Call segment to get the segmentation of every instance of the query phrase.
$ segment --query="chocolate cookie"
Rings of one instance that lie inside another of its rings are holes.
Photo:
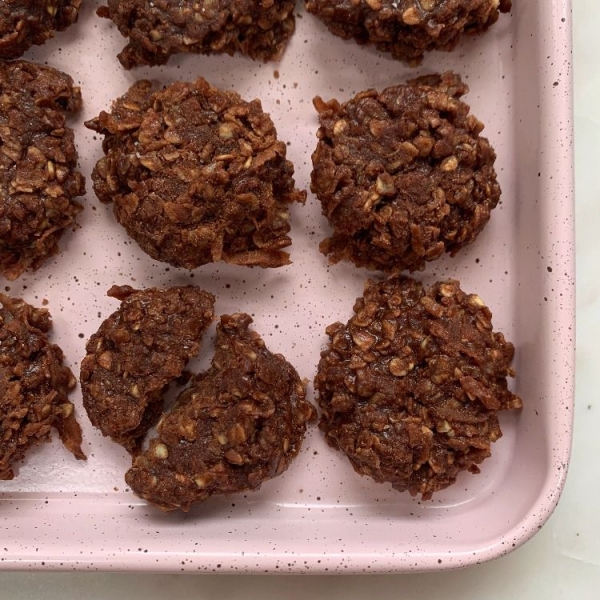
[[[463,33],[470,34],[484,32],[498,20],[500,12],[510,12],[512,0],[306,0],[307,10],[317,16],[333,34],[345,39],[353,39],[360,44],[373,44],[379,51],[390,52],[394,58],[404,61],[414,66],[421,62],[425,53],[432,50],[452,51],[457,45]]]
[[[74,415],[73,405],[68,399],[68,393],[76,386],[76,380],[69,368],[63,365],[63,352],[58,346],[50,343],[47,334],[52,327],[50,315],[46,309],[37,309],[19,299],[12,298],[0,293],[0,480],[9,480],[14,478],[13,464],[23,459],[28,449],[50,439],[52,427],[56,428],[65,447],[78,459],[86,458],[81,448],[82,438],[81,429]]]
[[[185,0],[174,3],[163,0],[108,0],[107,5],[98,8],[97,15],[113,20],[123,36],[129,38],[129,43],[118,56],[120,62],[127,69],[142,65],[161,65],[166,63],[174,53],[198,53],[202,54],[225,53],[229,54],[240,53],[259,60],[278,60],[295,28],[294,6],[296,0],[213,0],[201,2]]]
[[[335,233],[320,244],[321,251],[329,256],[332,263],[345,259],[358,266],[390,272],[422,270],[427,263],[447,252],[453,255],[476,238],[490,218],[490,213],[500,199],[500,189],[493,166],[496,156],[487,139],[479,135],[484,126],[469,111],[469,107],[459,98],[469,90],[457,74],[447,73],[423,77],[378,92],[370,90],[361,93],[342,105],[334,99],[326,103],[318,97],[314,101],[320,120],[318,149],[312,155],[313,165],[311,188],[321,202],[323,211]]]
[[[0,59],[11,59],[20,57],[23,53],[33,45],[42,45],[49,39],[53,37],[54,31],[62,31],[77,21],[81,0],[3,0],[0,4]]]
[[[305,386],[292,366],[280,354],[271,354],[258,334],[247,329],[253,320],[245,313],[222,317],[217,329],[216,351],[211,367],[206,373],[196,376],[188,388],[181,393],[172,411],[163,417],[158,426],[158,437],[151,441],[150,448],[134,460],[132,468],[126,473],[126,482],[136,494],[164,511],[179,509],[187,511],[193,502],[204,500],[215,494],[227,494],[256,489],[264,482],[282,473],[298,453],[309,422],[315,417],[314,407],[305,400]]]
[[[73,132],[65,123],[65,113],[80,110],[82,95],[69,76],[52,68],[21,61],[0,63],[0,274],[13,281],[26,270],[37,270],[49,256],[58,253],[58,242],[66,228],[75,226],[75,217],[83,208],[73,199],[85,193],[85,182],[81,173],[77,171],[77,157]]]
[[[116,217],[130,235],[152,258],[190,269],[212,262],[220,261],[247,266],[278,267],[289,263],[289,255],[281,249],[291,245],[288,204],[305,201],[305,193],[294,189],[293,166],[286,158],[286,145],[278,139],[272,121],[262,110],[260,101],[245,102],[236,92],[222,91],[209,85],[203,78],[193,83],[175,83],[156,92],[148,81],[139,81],[121,98],[115,102],[111,113],[103,112],[86,126],[106,136],[103,145],[106,157],[100,160],[93,171],[94,189],[101,202],[112,203]]]
[[[84,406],[92,423],[95,427],[131,452],[137,452],[142,439],[162,414],[163,396],[169,384],[181,376],[188,361],[199,353],[201,338],[213,319],[214,296],[192,286],[163,289],[153,288],[137,291],[128,286],[113,286],[108,292],[109,296],[119,299],[122,303],[119,309],[104,321],[86,345],[87,354],[81,365],[81,382]]]
[[[363,297],[355,301],[354,315],[346,325],[337,322],[326,329],[331,342],[321,356],[315,383],[322,414],[320,425],[329,444],[345,453],[358,473],[372,477],[376,482],[390,482],[395,489],[429,499],[433,493],[454,483],[460,471],[480,472],[477,465],[491,455],[491,443],[502,436],[496,412],[522,407],[522,400],[507,389],[507,377],[515,374],[510,365],[515,349],[501,334],[493,331],[490,311],[477,295],[464,293],[455,280],[438,283],[425,291],[420,283],[408,278],[392,278],[382,282],[367,281]]]

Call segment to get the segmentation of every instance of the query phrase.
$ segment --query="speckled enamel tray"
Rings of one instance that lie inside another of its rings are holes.
[[[426,270],[423,279],[456,277],[466,291],[478,293],[494,311],[494,326],[515,343],[517,378],[513,386],[526,405],[520,414],[503,415],[504,434],[478,476],[464,474],[455,486],[425,503],[356,475],[345,458],[328,447],[315,427],[292,468],[256,493],[207,501],[186,515],[157,513],[131,494],[122,480],[129,463],[126,453],[93,430],[82,408],[79,390],[72,395],[85,433],[86,463],[76,461],[55,441],[30,453],[13,481],[0,483],[0,568],[301,573],[395,572],[455,568],[504,555],[533,535],[547,519],[559,498],[569,459],[573,402],[574,328],[574,253],[572,165],[570,1],[566,0],[517,0],[511,17],[504,16],[484,37],[466,40],[454,54],[431,54],[418,70],[411,70],[370,49],[332,37],[318,21],[300,9],[294,39],[281,63],[264,65],[238,57],[179,56],[166,67],[124,72],[115,57],[124,42],[111,24],[93,14],[99,2],[87,0],[77,26],[26,56],[68,71],[81,86],[86,107],[74,125],[84,173],[88,176],[101,154],[100,141],[81,124],[105,108],[137,78],[149,77],[164,82],[203,75],[216,86],[235,88],[246,98],[260,97],[289,148],[299,186],[307,188],[318,120],[310,100],[316,95],[345,99],[368,87],[382,88],[419,74],[452,68],[464,76],[471,89],[467,99],[496,149],[503,199],[480,238],[456,258],[444,258]],[[63,252],[38,272],[2,287],[38,306],[46,298],[55,322],[55,341],[63,347],[71,367],[78,373],[86,339],[118,305],[104,294],[113,283],[149,286],[195,283],[216,293],[218,314],[243,310],[254,315],[255,326],[272,350],[282,352],[309,381],[313,379],[328,323],[349,318],[354,298],[360,295],[367,273],[348,266],[329,267],[316,248],[328,229],[314,197],[293,210],[293,266],[271,271],[216,265],[190,272],[167,267],[146,257],[115,222],[110,210],[95,200],[90,181],[79,230],[63,238]]]

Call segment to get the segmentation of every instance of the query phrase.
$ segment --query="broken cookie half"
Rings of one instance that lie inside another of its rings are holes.
[[[120,308],[105,320],[86,345],[87,354],[81,364],[81,382],[84,406],[93,425],[104,434],[133,453],[137,452],[146,433],[159,419],[163,409],[163,396],[170,383],[181,376],[188,362],[199,353],[202,336],[213,320],[214,295],[192,286],[158,289],[154,288],[138,291],[128,286],[113,286],[107,294],[122,301]]]
[[[136,494],[164,511],[179,509],[187,511],[193,502],[205,500],[213,495],[226,494],[258,489],[262,483],[284,472],[299,451],[308,423],[316,417],[315,408],[305,399],[305,385],[294,368],[281,355],[271,353],[257,333],[249,330],[252,318],[244,313],[221,317],[217,330],[216,352],[209,370],[195,377],[190,384],[180,395],[171,411],[162,418],[157,428],[158,436],[151,441],[149,449],[138,456],[126,476],[126,482]]]

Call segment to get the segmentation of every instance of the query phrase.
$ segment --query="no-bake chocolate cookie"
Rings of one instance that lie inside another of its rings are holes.
[[[195,377],[178,398],[173,409],[162,418],[158,426],[158,437],[151,441],[149,449],[137,457],[125,480],[135,493],[164,511],[179,509],[187,511],[193,502],[204,500],[215,494],[227,494],[256,489],[264,482],[282,473],[298,453],[309,422],[315,417],[314,407],[305,400],[305,386],[294,369],[281,355],[271,353],[257,333],[248,330],[252,319],[243,313],[222,317],[217,329],[216,352],[209,370]]]
[[[245,102],[237,93],[214,88],[202,78],[193,83],[178,82],[156,91],[148,81],[138,82],[122,97],[115,102],[111,113],[104,112],[85,125],[105,136],[103,146],[106,156],[96,165],[92,176],[97,197],[103,202],[112,203],[116,217],[130,235],[152,258],[190,269],[212,262],[220,261],[247,266],[278,267],[289,263],[289,254],[281,250],[291,244],[288,204],[305,201],[305,193],[294,188],[293,165],[286,158],[286,145],[278,140],[274,125],[257,100]]]
[[[161,65],[166,63],[174,53],[199,53],[203,54],[224,53],[230,54],[241,53],[251,58],[265,61],[279,59],[295,28],[294,0],[205,0],[201,2],[190,0],[171,2],[164,0],[108,0],[107,5],[98,9],[98,15],[112,20],[124,37],[129,38],[129,43],[118,56],[122,65],[127,69],[142,65]]]
[[[481,136],[483,124],[469,112],[469,106],[459,99],[469,90],[457,74],[446,73],[422,77],[378,92],[371,90],[360,93],[342,105],[335,99],[325,103],[319,96],[314,101],[320,119],[317,148],[312,157],[313,165],[311,188],[321,202],[323,212],[333,229],[333,235],[321,243],[320,249],[334,263],[344,259],[359,266],[391,273],[420,270],[447,251],[453,255],[476,238],[487,223],[500,198],[500,189],[493,166],[496,156],[487,139]]]
[[[71,77],[52,68],[22,61],[0,62],[0,274],[13,281],[26,270],[37,270],[49,256],[58,253],[58,242],[66,229],[75,225],[75,218],[82,208],[75,198],[85,193],[85,182],[81,173],[77,171],[77,157],[73,131],[66,126],[65,113],[79,110],[81,106],[81,94],[79,88],[74,86]]]
[[[451,51],[457,46],[462,35],[484,32],[498,20],[500,12],[510,12],[512,0],[306,0],[307,9],[321,20],[333,34],[345,39],[353,39],[360,44],[373,44],[379,51],[389,52],[395,58],[417,66],[426,52],[433,50]]]
[[[29,448],[50,440],[51,428],[56,428],[65,447],[78,459],[86,458],[81,448],[82,438],[81,429],[74,415],[73,405],[68,399],[68,393],[76,386],[76,380],[69,368],[63,365],[63,352],[58,346],[50,343],[47,335],[52,326],[50,315],[46,309],[37,309],[19,299],[12,298],[0,293],[0,480],[11,480],[14,476],[13,465],[23,459]]]
[[[49,39],[53,37],[54,31],[62,31],[77,21],[81,0],[3,0],[0,4],[0,59],[11,59],[20,57],[23,53],[33,45],[42,45]]]
[[[120,308],[104,321],[86,345],[87,354],[81,365],[81,382],[84,406],[93,425],[103,433],[133,453],[139,450],[142,439],[159,418],[163,409],[163,396],[169,384],[181,376],[189,360],[199,354],[201,338],[213,319],[214,296],[192,286],[161,289],[153,288],[137,291],[128,286],[113,286],[107,294],[122,301]]]
[[[465,294],[455,280],[438,283],[425,291],[421,284],[409,278],[395,277],[383,282],[367,281],[363,296],[355,301],[354,315],[347,324],[335,323],[326,329],[331,342],[322,354],[315,383],[322,414],[320,425],[329,444],[345,453],[358,473],[372,477],[376,482],[390,482],[395,489],[428,498],[435,492],[453,484],[460,471],[479,472],[478,464],[491,455],[491,444],[502,436],[496,412],[522,407],[522,400],[507,389],[507,377],[515,375],[511,365],[515,347],[500,333],[493,331],[490,311],[476,294]]]

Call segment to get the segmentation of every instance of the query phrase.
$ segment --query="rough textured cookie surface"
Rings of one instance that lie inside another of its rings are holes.
[[[58,243],[65,229],[75,225],[75,217],[83,208],[73,199],[85,193],[85,182],[81,173],[76,171],[77,159],[73,131],[65,125],[65,113],[78,110],[81,106],[81,94],[70,77],[52,68],[21,61],[0,63],[0,274],[13,281],[26,270],[36,270],[50,256],[58,252]]]
[[[413,65],[419,64],[426,52],[433,50],[451,51],[457,46],[463,33],[470,34],[484,32],[499,19],[499,12],[510,12],[512,0],[306,0],[307,10],[321,19],[332,33],[345,39],[353,39],[360,44],[372,44],[382,51],[391,53],[393,57]]]
[[[0,4],[0,59],[11,59],[20,57],[23,53],[33,45],[42,45],[53,36],[53,31],[62,31],[77,21],[81,0],[3,0]]]
[[[279,59],[295,28],[294,0],[205,0],[201,2],[190,0],[171,2],[164,0],[108,0],[107,5],[98,8],[98,15],[112,20],[118,27],[123,36],[129,38],[129,42],[118,57],[122,65],[127,69],[142,65],[164,65],[174,53],[199,53],[203,54],[222,53],[232,54],[241,53],[255,59],[266,61]]]
[[[354,315],[346,325],[335,323],[328,328],[329,346],[322,354],[315,383],[322,414],[320,425],[329,444],[345,453],[358,473],[372,477],[376,482],[390,482],[395,489],[428,498],[435,492],[454,483],[460,471],[480,472],[477,465],[490,456],[492,443],[502,436],[496,412],[521,407],[521,399],[507,389],[507,377],[515,375],[510,365],[515,349],[501,334],[493,331],[490,311],[477,295],[464,293],[455,280],[438,283],[425,291],[420,283],[408,278],[392,278],[383,282],[367,281],[363,296],[355,302]]]
[[[249,266],[278,267],[289,263],[289,255],[281,249],[291,245],[288,204],[305,201],[305,193],[294,189],[293,166],[286,158],[286,145],[277,139],[275,127],[258,100],[246,102],[235,92],[222,91],[209,85],[203,78],[193,83],[175,83],[156,92],[148,81],[137,82],[127,94],[115,102],[111,113],[103,112],[86,126],[106,136],[103,145],[106,156],[96,165],[92,176],[96,193],[102,202],[112,203],[116,217],[134,240],[152,257],[179,267],[192,268],[211,262],[222,261]]]
[[[390,87],[379,93],[374,90],[364,91],[342,105],[334,99],[326,103],[317,96],[315,103],[320,119],[317,148],[312,157],[313,165],[311,188],[321,202],[323,211],[334,231],[332,236],[321,243],[321,251],[330,256],[331,263],[349,259],[358,266],[393,273],[423,269],[426,263],[448,252],[453,255],[476,238],[489,220],[491,211],[499,201],[500,189],[494,168],[495,154],[487,139],[479,135],[483,128],[482,123],[469,113],[469,107],[459,98],[469,90],[454,73],[417,78],[403,85]]]
[[[172,411],[163,417],[158,426],[158,437],[151,441],[149,449],[135,459],[132,467],[126,475],[126,482],[136,494],[163,510],[188,509],[193,502],[204,500],[215,494],[226,494],[257,489],[264,482],[282,473],[298,453],[309,422],[315,417],[314,407],[305,400],[305,386],[292,366],[280,355],[271,353],[257,334],[248,328],[253,319],[243,313],[222,317],[217,329],[216,352],[210,369],[194,378],[188,388],[181,393]]]
[[[81,449],[82,433],[74,414],[73,405],[68,399],[68,393],[76,386],[76,380],[69,368],[63,365],[63,353],[59,347],[49,342],[47,335],[51,328],[51,319],[47,310],[34,308],[21,300],[12,298],[0,293],[0,480],[9,480],[14,477],[13,464],[23,459],[28,449],[50,439],[52,427],[56,428],[65,447],[78,459],[86,459]]]
[[[181,376],[188,361],[199,353],[201,338],[213,319],[214,296],[192,286],[161,289],[153,288],[137,291],[128,286],[113,286],[107,294],[122,301],[120,308],[102,323],[98,331],[91,337],[86,346],[87,353],[81,365],[81,382],[84,406],[93,425],[131,452],[136,452],[144,436],[162,414],[164,393],[169,384]]]

